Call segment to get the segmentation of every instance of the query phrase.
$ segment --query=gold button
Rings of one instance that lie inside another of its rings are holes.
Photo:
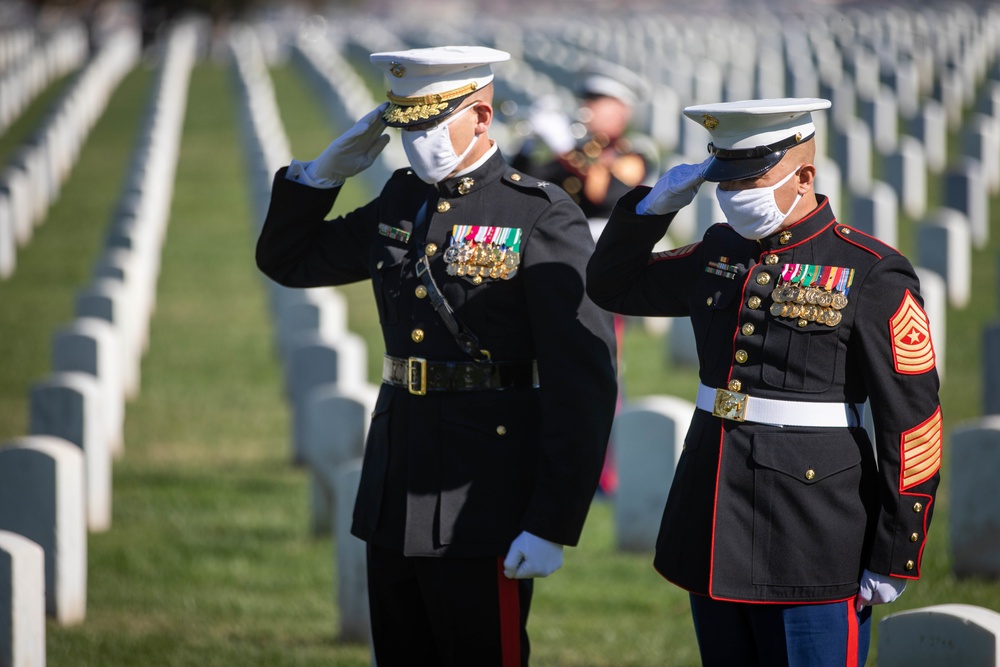
[[[381,260],[377,262],[376,267],[376,268],[380,270],[384,265],[384,261]]]
[[[772,265],[777,264],[779,260],[778,255],[770,254],[764,257],[764,263],[767,265]]]
[[[800,319],[799,321],[798,319],[797,326],[801,327],[802,328],[808,325],[808,320],[804,319]]]
[[[414,329],[411,333],[411,338],[414,342],[419,343],[424,340],[424,334],[423,330],[418,328],[419,329]]]
[[[507,431],[506,427],[503,425],[498,425],[496,429],[497,434],[501,436],[505,435]]]
[[[511,180],[516,181],[520,181],[521,179],[521,175],[517,173],[515,173],[511,175]]]
[[[919,539],[919,535],[916,533],[912,533],[910,537],[910,541],[913,542],[917,542]]]
[[[427,296],[427,288],[422,285],[416,287],[415,292],[415,297],[422,299]]]
[[[440,213],[444,213],[450,210],[451,206],[450,202],[446,201],[442,201],[437,204],[437,211]]]
[[[754,333],[755,329],[754,325],[751,323],[745,323],[741,329],[742,333],[746,336],[750,336]]]
[[[706,305],[708,306],[712,306],[714,302],[714,300],[712,297],[708,297],[706,300]]]
[[[741,364],[746,362],[748,358],[748,353],[744,350],[741,349],[736,351],[735,356],[736,361]]]
[[[758,309],[762,302],[759,296],[753,296],[748,300],[747,304],[750,309]]]
[[[815,471],[811,469],[810,469],[805,472],[805,479],[808,480],[813,480],[815,477]]]
[[[425,254],[429,256],[433,256],[438,251],[438,246],[434,243],[428,243],[425,248]]]
[[[914,561],[910,560],[908,560],[905,565],[904,568],[905,570],[910,571],[914,569],[915,565]]]
[[[741,390],[743,384],[738,380],[733,379],[729,382],[728,386],[728,390],[737,392]]]
[[[761,272],[757,277],[756,282],[760,285],[766,285],[770,283],[771,278],[770,274]]]
[[[780,244],[784,245],[790,242],[792,238],[792,233],[788,231],[783,231],[780,235],[778,240]]]
[[[913,510],[915,513],[919,513],[922,511],[923,507],[921,503],[918,502],[913,505]]]
[[[846,227],[842,227],[841,230],[842,233],[846,235],[849,235],[851,232],[850,228]]]

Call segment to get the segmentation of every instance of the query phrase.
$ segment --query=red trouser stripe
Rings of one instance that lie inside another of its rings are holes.
[[[503,558],[498,558],[498,584],[500,631],[502,662],[502,667],[519,667],[521,663],[520,630],[519,587],[518,579],[509,579],[505,576]]]
[[[844,603],[847,613],[847,654],[846,667],[858,667],[858,642],[859,624],[858,613],[856,612],[854,600],[853,599]]]

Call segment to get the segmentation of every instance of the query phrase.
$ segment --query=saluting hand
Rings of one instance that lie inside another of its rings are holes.
[[[504,562],[504,573],[507,578],[514,579],[522,579],[548,576],[561,567],[563,560],[563,546],[536,536],[524,530],[512,543]]]
[[[680,164],[667,171],[655,184],[648,195],[640,201],[636,208],[636,212],[641,215],[663,215],[677,211],[686,206],[693,200],[700,186],[704,181],[703,173],[708,163],[712,158],[710,157],[700,164]]]
[[[389,104],[384,103],[361,118],[352,128],[333,141],[318,158],[309,163],[305,170],[308,177],[315,182],[327,181],[333,184],[342,184],[346,179],[368,168],[378,156],[390,140],[389,135],[383,133],[386,128],[380,117]]]

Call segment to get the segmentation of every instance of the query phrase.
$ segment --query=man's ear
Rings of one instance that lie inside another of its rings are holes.
[[[803,186],[807,186],[808,189],[812,189],[814,185],[816,172],[816,167],[812,164],[806,164],[801,167],[797,176],[799,185],[799,190],[800,194],[804,194],[807,190],[803,191]]]
[[[478,102],[473,111],[477,116],[477,123],[476,132],[478,133],[485,132],[491,123],[493,115],[493,106],[486,102]]]

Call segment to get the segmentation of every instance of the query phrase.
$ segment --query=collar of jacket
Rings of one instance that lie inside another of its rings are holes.
[[[507,168],[507,164],[498,149],[488,160],[475,170],[460,176],[451,177],[437,184],[437,188],[441,198],[454,198],[464,196],[476,191],[500,179]]]
[[[788,227],[758,241],[759,245],[764,251],[771,252],[783,250],[802,243],[812,238],[836,222],[835,217],[827,197],[823,195],[818,195],[818,206],[806,216]]]

